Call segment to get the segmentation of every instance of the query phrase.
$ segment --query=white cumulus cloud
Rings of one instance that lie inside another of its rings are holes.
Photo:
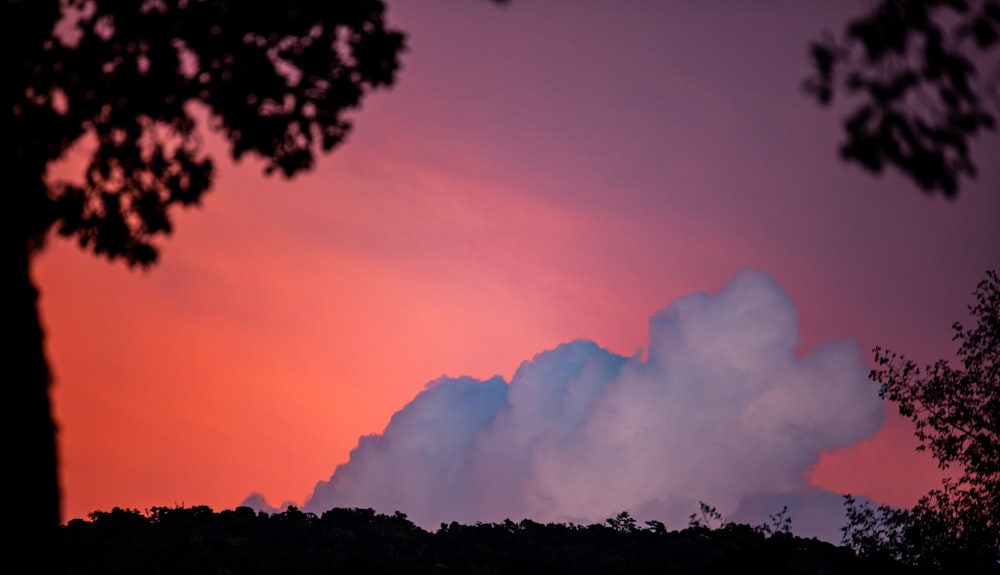
[[[830,525],[818,525],[837,512],[831,494],[809,488],[806,474],[823,451],[850,445],[874,433],[882,425],[882,406],[854,341],[829,341],[796,355],[798,314],[787,293],[767,274],[745,268],[716,294],[698,293],[679,298],[650,318],[647,358],[620,356],[586,340],[566,343],[524,362],[511,379],[444,378],[432,383],[395,414],[381,434],[362,437],[346,463],[338,467],[329,480],[319,482],[303,507],[318,514],[332,507],[371,507],[381,512],[404,511],[418,524],[432,529],[441,522],[501,521],[505,518],[584,523],[597,522],[627,509],[639,518],[664,520],[670,528],[682,528],[700,500],[710,503],[726,516],[741,517],[765,503],[777,505],[786,492],[816,525],[795,524],[796,532],[830,534]]]

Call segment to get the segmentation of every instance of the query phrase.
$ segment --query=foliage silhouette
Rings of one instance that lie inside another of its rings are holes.
[[[803,86],[822,105],[829,105],[841,89],[858,104],[843,122],[847,139],[840,149],[841,157],[877,174],[888,164],[899,169],[927,193],[939,192],[952,199],[959,192],[963,178],[974,178],[978,171],[971,155],[970,141],[984,130],[995,130],[1000,103],[1000,0],[881,0],[871,12],[848,23],[841,42],[829,36],[810,45],[814,73]]]
[[[766,535],[772,535],[778,533],[784,533],[788,534],[792,533],[792,521],[791,517],[788,513],[788,509],[785,505],[779,512],[769,515],[769,522],[759,525],[754,529]]]
[[[369,509],[332,509],[319,516],[292,508],[271,516],[245,507],[215,513],[204,507],[189,508],[156,508],[145,513],[119,509],[91,514],[89,521],[73,520],[65,528],[68,573],[79,574],[129,572],[157,574],[180,573],[386,573],[445,574],[460,573],[525,574],[574,573],[582,575],[631,573],[716,574],[763,572],[778,574],[827,575],[879,572],[891,575],[924,572],[888,559],[858,557],[848,548],[779,531],[769,535],[746,525],[731,524],[716,530],[699,527],[669,532],[664,529],[620,528],[610,522],[629,518],[626,512],[600,525],[542,524],[528,520],[466,525],[450,522],[432,534],[416,526],[401,513],[386,516]]]
[[[197,205],[214,180],[212,159],[202,149],[196,117],[208,117],[208,128],[223,134],[233,159],[249,154],[263,160],[266,173],[292,177],[312,168],[318,155],[341,145],[352,126],[345,114],[358,107],[367,94],[394,84],[405,35],[386,24],[382,0],[323,1],[287,0],[259,3],[218,0],[152,0],[145,2],[114,2],[95,0],[5,0],[1,19],[9,39],[2,96],[6,166],[14,174],[10,184],[13,203],[4,213],[2,244],[13,287],[6,299],[5,327],[13,373],[19,374],[10,400],[27,420],[7,442],[18,470],[14,475],[15,514],[31,520],[16,531],[30,546],[55,544],[59,531],[59,488],[55,430],[49,396],[50,376],[30,266],[51,230],[76,239],[82,248],[133,267],[149,268],[158,258],[154,238],[172,233],[172,208]],[[56,182],[46,178],[50,166],[74,146],[88,154],[81,181]],[[50,560],[58,554],[43,552],[41,558]]]
[[[849,521],[844,530],[844,541],[864,555],[884,555],[914,564],[951,569],[955,572],[996,572],[1000,566],[1000,281],[996,271],[988,271],[975,290],[976,304],[968,307],[976,327],[966,328],[957,321],[953,326],[953,340],[959,343],[957,355],[962,367],[953,367],[943,359],[921,368],[901,355],[879,347],[874,348],[876,366],[870,377],[881,383],[880,396],[898,404],[900,414],[915,422],[920,451],[929,449],[942,469],[957,468],[958,476],[945,478],[941,487],[925,495],[912,510],[862,506],[849,497],[846,501]]]
[[[626,533],[633,532],[638,530],[637,522],[627,511],[623,511],[616,516],[617,517],[607,519],[606,522],[611,528],[617,531]]]
[[[724,527],[729,524],[717,510],[715,507],[699,500],[699,513],[694,513],[689,516],[689,520],[688,527],[693,529],[695,528],[714,529]]]

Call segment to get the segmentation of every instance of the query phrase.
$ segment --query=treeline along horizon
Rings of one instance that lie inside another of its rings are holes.
[[[600,524],[542,524],[529,520],[467,525],[451,522],[430,533],[416,525],[400,512],[388,516],[369,509],[332,509],[318,516],[292,507],[281,513],[268,514],[244,507],[216,512],[206,506],[157,507],[144,512],[119,508],[91,513],[89,520],[74,519],[62,528],[65,572],[76,574],[142,573],[147,574],[310,574],[315,573],[414,574],[613,574],[652,573],[678,574],[749,573],[786,574],[931,573],[884,558],[857,556],[850,548],[796,536],[785,528],[725,523],[714,529],[696,521],[682,529],[673,531],[653,520],[641,526],[625,512]]]

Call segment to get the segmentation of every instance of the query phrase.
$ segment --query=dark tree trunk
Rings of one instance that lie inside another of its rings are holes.
[[[31,122],[12,120],[9,133],[4,134],[4,155],[11,160],[6,167],[8,178],[2,188],[8,205],[0,214],[0,265],[6,266],[2,344],[5,350],[7,406],[8,481],[10,486],[4,507],[13,519],[8,537],[12,543],[8,557],[24,556],[34,572],[47,573],[58,569],[62,564],[61,498],[58,473],[57,439],[50,395],[51,375],[45,352],[43,330],[39,309],[39,292],[31,278],[31,263],[43,246],[45,237],[55,221],[55,209],[44,180],[48,157],[31,145],[19,145],[31,138]]]
[[[6,242],[9,269],[4,326],[9,379],[6,388],[11,397],[7,404],[9,425],[7,442],[12,452],[7,475],[13,484],[8,493],[14,539],[13,554],[31,553],[30,566],[39,572],[47,572],[46,567],[55,567],[60,558],[60,493],[58,475],[56,428],[53,420],[50,397],[50,372],[44,349],[44,337],[38,307],[39,292],[31,280],[31,253],[25,241],[18,246]]]

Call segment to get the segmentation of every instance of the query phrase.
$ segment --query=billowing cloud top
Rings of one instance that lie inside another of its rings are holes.
[[[829,341],[797,356],[797,312],[786,293],[765,273],[743,269],[715,295],[697,293],[678,299],[650,319],[648,357],[618,355],[587,341],[568,342],[523,363],[508,384],[500,376],[483,381],[466,377],[441,379],[432,383],[392,417],[382,434],[365,436],[328,481],[319,481],[304,508],[319,513],[332,507],[371,507],[381,512],[402,511],[429,529],[440,523],[530,518],[539,521],[594,522],[628,509],[638,517],[665,520],[670,527],[681,528],[702,499],[726,515],[738,514],[742,502],[782,493],[808,493],[806,474],[821,452],[854,443],[874,433],[882,423],[881,403],[853,340]]]

